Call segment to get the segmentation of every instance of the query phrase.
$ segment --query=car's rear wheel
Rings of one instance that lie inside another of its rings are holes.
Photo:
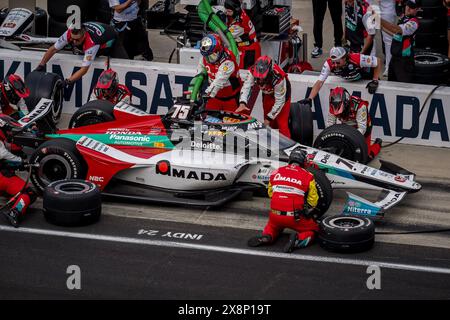
[[[333,190],[331,184],[326,175],[322,170],[311,167],[307,168],[307,170],[314,175],[317,190],[319,198],[317,206],[314,209],[312,213],[315,219],[319,218],[326,213],[332,202],[333,198]]]
[[[69,123],[69,128],[74,128],[107,122],[115,120],[114,113],[114,106],[111,102],[104,100],[94,100],[88,102],[77,110],[73,115]]]
[[[303,145],[312,146],[313,140],[313,114],[311,109],[311,105],[308,100],[303,100],[291,104],[290,110],[289,121],[289,127],[291,135],[291,139]]]
[[[335,124],[323,130],[316,139],[314,143],[314,148],[320,149],[330,153],[336,154],[347,159],[365,164],[368,162],[368,147],[363,136],[357,129],[345,124]]]
[[[30,158],[30,163],[37,165],[33,170],[30,178],[37,190],[41,192],[51,183],[55,181],[69,179],[84,179],[87,171],[87,165],[76,147],[76,142],[65,138],[60,138],[45,142],[37,148]]]

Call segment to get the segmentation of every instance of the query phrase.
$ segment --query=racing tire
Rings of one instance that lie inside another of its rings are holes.
[[[327,216],[320,221],[318,238],[320,246],[329,251],[345,253],[352,253],[366,251],[372,248],[375,240],[375,226],[372,220],[366,217],[343,215]]]
[[[70,120],[69,124],[69,128],[74,128],[107,122],[115,120],[113,111],[115,105],[108,101],[104,100],[94,100],[88,102],[78,109],[73,115]]]
[[[29,97],[25,99],[28,111],[32,111],[36,105],[37,105],[41,98],[47,98],[53,100],[54,102],[52,110],[46,118],[52,125],[56,125],[59,121],[61,117],[63,107],[64,95],[64,84],[63,80],[59,75],[52,73],[36,71],[32,71],[25,77],[25,82],[30,91]]]
[[[442,6],[442,1],[440,0],[422,0],[421,3],[421,7],[422,9],[431,7],[435,7]]]
[[[349,160],[365,164],[369,161],[368,154],[368,147],[362,134],[355,128],[345,124],[335,124],[323,130],[316,139],[314,143],[314,148],[319,149],[323,149],[327,151],[338,155]]]
[[[447,40],[447,32],[438,34],[432,33],[426,33],[416,34],[415,41],[415,47],[418,49],[423,49],[429,51],[433,51],[441,53],[445,55],[448,49]]]
[[[46,37],[48,32],[47,30],[48,26],[48,16],[46,11],[38,7],[36,7],[34,12],[35,16],[34,26],[35,28],[35,34],[37,35]]]
[[[448,74],[450,69],[450,58],[442,54],[434,52],[418,51],[414,54],[415,66],[415,73],[419,74],[428,74],[438,76],[441,74]]]
[[[101,213],[101,193],[98,187],[93,183],[88,181],[75,179],[61,180],[53,182],[46,187],[43,194],[43,211],[45,219],[50,223],[61,226],[81,226],[95,223],[100,219]]]
[[[446,17],[443,19],[436,18],[432,17],[434,18],[420,18],[419,25],[418,34],[422,34],[426,33],[433,34],[440,34],[444,32],[446,30],[447,26],[447,21]]]
[[[314,177],[319,198],[317,206],[313,210],[312,214],[315,219],[319,218],[324,214],[325,214],[332,202],[333,198],[333,190],[330,182],[325,173],[321,169],[310,167],[306,169],[315,176]]]
[[[303,145],[312,146],[313,140],[313,115],[310,103],[306,100],[302,100],[291,104],[290,108],[289,123],[289,127],[291,135],[291,139]]]
[[[39,146],[31,156],[29,162],[37,166],[31,171],[30,180],[36,188],[38,192],[42,192],[52,182],[60,180],[73,179],[83,179],[86,177],[87,169],[87,164],[77,149],[75,141],[64,138],[59,138],[57,139],[49,140]]]

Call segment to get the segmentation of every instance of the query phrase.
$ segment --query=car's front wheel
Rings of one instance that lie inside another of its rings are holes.
[[[48,141],[39,146],[31,156],[30,159],[30,163],[36,165],[33,169],[30,179],[36,188],[41,192],[51,183],[55,181],[69,179],[84,179],[87,171],[87,165],[76,147],[76,142],[65,138],[60,138]]]

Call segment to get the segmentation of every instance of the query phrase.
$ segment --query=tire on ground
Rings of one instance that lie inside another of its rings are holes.
[[[101,194],[99,188],[93,183],[88,181],[76,179],[71,179],[67,180],[61,180],[53,182],[46,187],[43,194],[43,210],[46,220],[52,224],[64,226],[77,226],[95,223],[99,220],[101,213]]]
[[[322,170],[310,167],[306,169],[313,174],[315,179],[316,185],[317,190],[319,197],[318,203],[316,207],[313,211],[313,215],[315,219],[320,218],[324,214],[325,214],[332,202],[333,198],[333,190],[331,184],[326,175]]]
[[[25,77],[25,82],[30,91],[30,96],[25,99],[26,104],[29,112],[34,109],[34,108],[39,102],[41,98],[47,98],[53,100],[54,102],[52,110],[46,118],[51,124],[56,125],[59,121],[61,117],[63,107],[64,95],[64,83],[62,78],[58,75],[54,73],[41,72],[37,71],[32,71]]]
[[[362,134],[355,128],[345,124],[335,124],[323,130],[316,139],[314,143],[314,148],[321,149],[325,149],[329,152],[338,154],[342,157],[353,161],[365,164],[368,162],[368,147]]]
[[[420,74],[428,74],[436,76],[443,75],[447,75],[450,71],[450,59],[446,56],[442,54],[433,52],[421,51],[416,51],[414,56],[415,62],[415,73]]]
[[[347,253],[354,252],[360,252],[368,250],[373,246],[375,238],[375,227],[373,222],[369,218],[358,216],[335,215],[333,216],[326,217],[320,222],[318,239],[321,246],[325,249],[330,251]]]
[[[291,135],[291,139],[304,145],[311,146],[313,141],[313,115],[310,104],[304,101],[306,100],[302,100],[291,104],[290,110],[289,121],[289,127]]]
[[[33,168],[30,179],[38,191],[41,192],[51,183],[55,181],[69,179],[85,179],[87,171],[87,166],[83,158],[77,149],[75,141],[64,138],[59,138],[57,139],[49,140],[38,147],[31,156],[29,162],[38,166]]]
[[[74,128],[101,123],[107,122],[115,120],[113,111],[115,106],[110,102],[105,100],[94,100],[88,102],[78,109],[73,115],[70,120],[69,124],[69,128]]]

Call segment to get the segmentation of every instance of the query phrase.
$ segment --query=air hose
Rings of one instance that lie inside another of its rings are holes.
[[[432,89],[432,90],[427,96],[419,112],[419,119],[429,99],[432,95],[438,88],[442,86],[443,85],[437,85],[437,86]],[[395,141],[384,146],[382,147],[385,148],[386,148],[396,144],[404,139],[406,137],[401,137]]]

